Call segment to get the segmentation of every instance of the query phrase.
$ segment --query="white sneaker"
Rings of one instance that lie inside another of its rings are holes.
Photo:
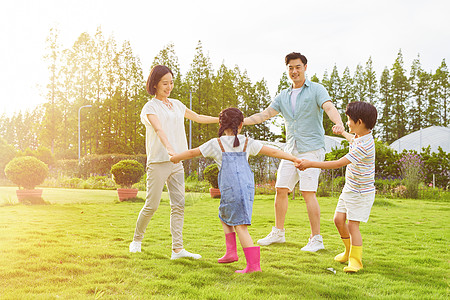
[[[141,242],[132,241],[129,246],[129,252],[133,253],[140,252],[141,252]]]
[[[194,254],[189,252],[184,249],[183,248],[180,252],[176,253],[172,250],[171,259],[173,260],[181,258],[189,258],[200,259],[201,257],[202,256],[198,254]]]
[[[300,249],[303,251],[314,252],[324,249],[323,240],[322,236],[320,235],[316,235],[311,238],[309,238],[307,245]]]
[[[272,227],[272,231],[264,238],[257,241],[257,244],[264,246],[266,246],[275,243],[285,243],[285,231],[284,229],[282,230],[275,227]]]

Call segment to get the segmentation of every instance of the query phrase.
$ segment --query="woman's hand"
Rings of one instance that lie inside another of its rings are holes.
[[[176,156],[170,156],[170,161],[175,164],[176,164],[180,162],[180,159]]]
[[[167,149],[169,157],[170,156],[171,157],[177,155],[177,153],[172,149]]]

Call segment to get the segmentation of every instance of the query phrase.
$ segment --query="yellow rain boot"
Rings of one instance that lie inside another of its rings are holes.
[[[349,259],[349,263],[347,267],[344,267],[344,272],[357,272],[361,269],[363,269],[362,260],[362,246],[357,246],[351,245],[350,250]]]
[[[351,244],[350,243],[350,238],[341,238],[345,246],[345,251],[335,256],[334,260],[338,262],[343,263],[347,262],[348,260],[350,249]]]

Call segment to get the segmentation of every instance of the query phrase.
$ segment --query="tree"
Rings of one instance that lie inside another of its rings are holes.
[[[392,95],[392,113],[394,117],[394,122],[392,130],[393,136],[396,140],[400,138],[407,134],[408,134],[407,127],[408,122],[407,109],[410,87],[408,79],[405,75],[406,71],[403,67],[403,58],[401,50],[400,50],[393,66],[391,69],[392,73],[391,89]]]
[[[48,145],[51,149],[52,153],[54,153],[56,140],[58,140],[61,135],[61,112],[58,106],[58,94],[59,84],[57,74],[60,67],[61,54],[60,45],[58,39],[59,33],[56,28],[51,28],[50,33],[46,40],[47,44],[47,54],[43,57],[49,64],[50,79],[47,88],[46,98],[49,101],[44,105],[45,109],[45,114],[42,121],[41,138],[42,144]]]
[[[366,64],[364,72],[364,79],[365,89],[367,97],[366,100],[370,103],[375,106],[377,106],[378,99],[377,98],[377,84],[376,73],[373,68],[373,64],[370,56]]]
[[[355,70],[353,84],[354,82],[354,89],[356,101],[366,101],[367,95],[365,80],[364,71],[363,67],[359,64],[358,64]]]
[[[331,98],[331,100],[336,106],[339,110],[339,104],[341,101],[341,82],[337,68],[337,66],[335,65],[329,79],[328,80],[327,76],[325,72],[322,82]],[[323,124],[325,132],[325,134],[329,135],[333,135],[332,128],[334,124],[326,115],[323,120]]]
[[[179,61],[175,51],[175,47],[173,43],[169,43],[162,49],[154,59],[151,68],[157,65],[163,65],[168,67],[173,72],[174,87],[171,93],[171,98],[182,100],[181,99],[187,100],[186,94],[190,91],[184,87],[181,73]]]
[[[381,133],[382,140],[388,144],[392,143],[395,139],[393,135],[393,117],[392,113],[393,109],[393,100],[391,84],[392,79],[389,70],[386,66],[382,73],[380,80],[380,104],[382,112],[379,122],[382,128]]]
[[[433,83],[432,88],[433,96],[436,100],[437,107],[437,111],[439,115],[439,123],[432,125],[447,126],[450,124],[449,116],[450,118],[450,106],[449,102],[450,94],[450,78],[448,69],[444,58],[443,60],[433,76]]]
[[[212,87],[213,77],[212,79],[213,71],[209,56],[204,54],[201,41],[199,40],[194,58],[186,77],[186,81],[193,92],[192,93],[193,110],[202,114],[206,114],[210,111],[209,107],[211,104],[214,94]],[[216,136],[217,127],[213,124],[203,124],[197,123],[195,126],[195,138],[192,139],[193,143],[192,147],[197,147],[204,141]]]
[[[429,96],[430,87],[431,81],[431,75],[423,70],[420,63],[420,57],[419,55],[412,63],[410,75],[409,79],[411,88],[411,98],[412,104],[409,110],[409,114],[411,119],[409,130],[411,132],[416,131],[422,128],[426,127],[426,120],[425,113],[427,110],[427,100]]]

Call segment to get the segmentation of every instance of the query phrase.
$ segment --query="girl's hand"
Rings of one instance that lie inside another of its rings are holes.
[[[298,169],[302,171],[306,170],[306,169],[311,167],[311,162],[305,159],[301,159],[300,162],[300,163],[294,165],[298,168]]]

